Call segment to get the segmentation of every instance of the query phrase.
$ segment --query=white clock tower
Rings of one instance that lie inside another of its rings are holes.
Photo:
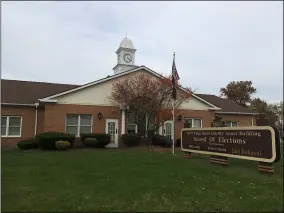
[[[118,50],[116,51],[117,57],[117,65],[113,68],[114,72],[114,74],[117,74],[134,68],[138,66],[135,65],[135,54],[136,50],[133,45],[132,41],[126,37],[126,38],[123,39],[119,46]]]

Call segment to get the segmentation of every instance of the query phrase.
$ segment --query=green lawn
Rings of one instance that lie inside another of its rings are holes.
[[[232,159],[228,168],[217,165],[211,165],[207,156],[198,156],[193,159],[184,159],[181,153],[175,156],[170,153],[163,153],[134,150],[87,150],[73,150],[61,152],[25,151],[14,150],[10,151],[2,151],[2,211],[34,211],[74,211],[201,211],[283,211],[283,160],[276,165],[275,174],[271,176],[260,174],[257,169],[257,163],[249,161]]]

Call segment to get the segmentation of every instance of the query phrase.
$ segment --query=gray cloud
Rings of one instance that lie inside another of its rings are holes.
[[[218,94],[220,88],[233,80],[251,80],[258,91],[256,96],[270,101],[283,100],[283,2],[2,2],[2,78],[66,83],[81,84],[105,77],[113,73],[112,69],[116,62],[115,52],[126,31],[137,49],[136,58],[137,65],[144,65],[158,72],[166,74],[171,73],[172,53],[176,51],[176,64],[183,85],[198,89],[197,92],[202,93]]]

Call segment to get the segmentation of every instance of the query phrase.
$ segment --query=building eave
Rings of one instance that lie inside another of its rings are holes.
[[[220,108],[216,107],[213,107],[209,108],[209,110],[213,110],[216,111],[223,110]]]
[[[52,103],[57,103],[57,100],[53,99],[49,99],[43,98],[44,99],[39,99],[38,98],[39,102]]]
[[[35,104],[28,104],[14,103],[1,103],[1,105],[12,106],[25,106],[34,107],[37,105]]]
[[[119,54],[122,50],[126,50],[132,52],[136,52],[137,49],[128,48],[124,47],[119,47],[116,52],[116,54]]]
[[[256,113],[252,112],[251,113],[247,112],[224,112],[220,111],[222,112],[216,112],[216,114],[230,114],[234,115],[238,114],[243,115],[253,115],[253,116],[258,114],[260,113]]]

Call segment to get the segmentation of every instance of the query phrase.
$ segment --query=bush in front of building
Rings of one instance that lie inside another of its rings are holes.
[[[88,138],[93,138],[97,139],[97,145],[92,145],[93,148],[103,148],[108,144],[110,143],[111,137],[109,134],[101,133],[83,133],[80,135],[82,143],[87,147],[89,146],[85,144],[85,140]]]
[[[167,147],[168,147],[172,145],[172,139],[165,137],[167,136],[159,135],[156,134],[153,136],[152,145]]]
[[[176,140],[176,145],[174,146],[178,147],[181,147],[181,139],[180,138]]]
[[[131,133],[129,134],[123,134],[121,137],[121,139],[124,145],[128,147],[138,146],[140,143],[141,136],[139,134],[135,133]]]
[[[40,133],[40,134],[36,136],[37,143],[39,148],[45,150],[56,150],[56,142],[59,141],[67,141],[70,143],[69,148],[72,147],[73,147],[75,136],[76,135],[60,132],[43,132],[45,133]]]
[[[18,148],[22,150],[24,150],[37,149],[38,147],[37,143],[35,138],[31,138],[29,139],[23,140],[18,142],[17,145]]]
[[[70,142],[61,140],[60,141],[56,141],[55,144],[56,148],[58,149],[56,150],[65,150],[69,148],[70,144]]]
[[[96,138],[85,138],[84,140],[84,144],[86,147],[90,147],[95,148],[97,147],[99,142],[98,141]]]

